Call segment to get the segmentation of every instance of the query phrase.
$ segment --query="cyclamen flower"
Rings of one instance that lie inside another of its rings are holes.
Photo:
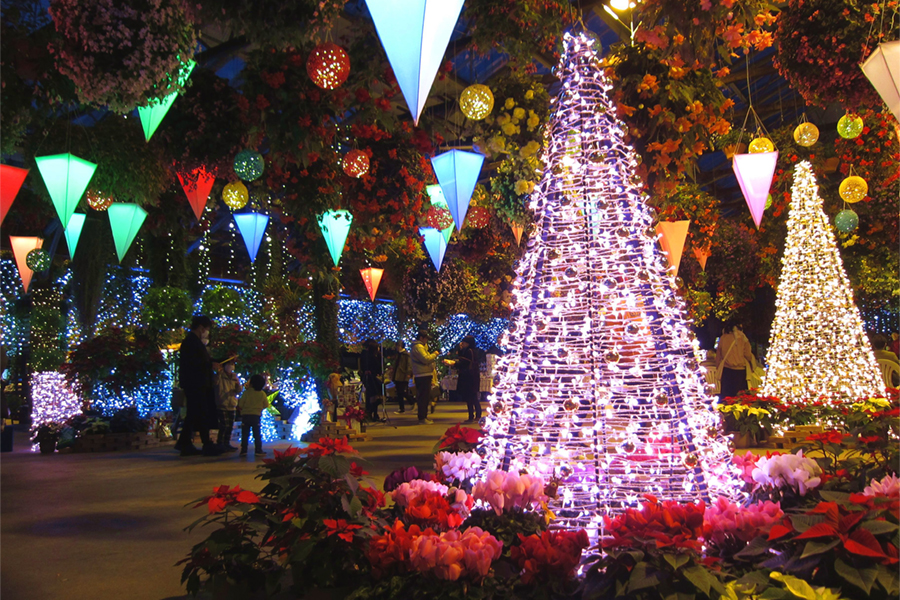
[[[391,493],[391,497],[396,504],[402,507],[408,507],[417,497],[429,496],[433,495],[443,497],[447,495],[449,488],[442,484],[430,481],[420,480],[413,480],[413,481],[402,483]]]
[[[762,533],[766,532],[784,516],[779,504],[768,501],[755,503],[745,507],[733,503],[724,497],[720,497],[706,509],[704,516],[703,536],[706,541],[722,545],[729,536],[743,542],[748,542]]]
[[[435,454],[435,466],[437,471],[443,474],[446,480],[457,480],[462,481],[474,476],[477,472],[481,464],[482,458],[477,452],[458,453],[442,452]]]
[[[888,475],[881,480],[872,479],[869,485],[864,488],[863,495],[871,497],[882,495],[888,497],[900,497],[900,479],[895,475]]]
[[[760,457],[752,473],[753,480],[760,486],[775,488],[789,487],[798,491],[801,496],[805,495],[808,490],[818,487],[821,483],[822,471],[815,461],[803,456],[802,450],[796,454],[782,454],[769,457]]]
[[[754,483],[752,473],[760,457],[748,451],[746,454],[742,455],[734,454],[732,457],[732,463],[742,470],[741,477],[744,482],[752,484]]]
[[[413,540],[410,555],[410,563],[414,570],[424,573],[431,573],[439,579],[453,581],[463,578],[479,580],[487,576],[493,561],[500,557],[502,550],[502,543],[488,533],[475,526],[463,532],[453,530],[438,535],[425,533]]]
[[[488,472],[483,481],[479,481],[475,486],[472,494],[475,499],[488,503],[498,516],[515,508],[529,509],[547,500],[544,490],[545,484],[541,477],[526,474],[510,473],[499,470]]]
[[[389,492],[394,491],[401,483],[408,482],[415,480],[432,480],[431,475],[422,472],[414,466],[403,469],[398,469],[394,471],[386,477],[383,486],[384,491]]]

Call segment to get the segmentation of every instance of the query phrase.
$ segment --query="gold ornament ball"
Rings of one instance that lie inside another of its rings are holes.
[[[235,210],[242,208],[247,204],[249,197],[247,188],[240,180],[227,184],[223,190],[222,197],[224,202],[230,209]]]
[[[839,119],[837,126],[838,134],[845,139],[853,139],[857,137],[861,134],[864,127],[864,123],[862,118],[855,114],[847,113]]]
[[[768,138],[760,137],[751,141],[749,145],[749,153],[765,153],[774,151],[774,145]]]
[[[849,203],[855,203],[864,199],[868,192],[868,186],[866,181],[861,177],[855,175],[846,178],[842,181],[839,187],[839,193],[842,199]]]
[[[103,192],[98,190],[91,189],[87,191],[86,196],[88,204],[92,209],[99,211],[106,211],[113,202],[114,200],[112,196]]]
[[[469,86],[462,91],[460,98],[460,107],[464,115],[470,119],[475,120],[481,120],[488,116],[491,112],[494,104],[494,98],[492,92],[487,86],[480,84],[475,84]]]
[[[793,137],[796,143],[804,147],[810,147],[818,141],[819,135],[819,130],[814,124],[807,122],[798,125],[793,132]]]

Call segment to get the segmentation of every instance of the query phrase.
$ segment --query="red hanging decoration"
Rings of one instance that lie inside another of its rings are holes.
[[[372,267],[369,267],[364,269],[360,269],[360,272],[365,284],[366,288],[369,293],[371,299],[374,303],[377,292],[379,286],[383,275],[384,269]]]
[[[340,46],[329,41],[316,46],[311,52],[307,61],[307,72],[311,79],[318,87],[330,90],[338,88],[345,82],[349,75],[350,63],[348,53]]]
[[[91,189],[87,191],[86,196],[88,204],[92,209],[99,211],[106,211],[112,204],[114,202],[114,198],[110,195],[98,190]]]
[[[365,153],[359,150],[351,150],[343,157],[343,170],[349,177],[360,178],[368,172],[369,168],[369,158]]]
[[[473,228],[483,228],[489,223],[491,214],[489,210],[483,207],[475,206],[470,208],[466,216],[466,223]]]
[[[428,210],[426,218],[428,226],[442,231],[454,224],[452,215],[448,209],[440,206],[433,206]]]
[[[179,172],[177,175],[196,217],[198,221],[201,220],[202,215],[215,180],[215,176],[207,171],[204,166],[197,167],[189,174]]]
[[[28,169],[23,169],[7,165],[0,165],[0,225],[2,223],[24,181],[29,171]]]

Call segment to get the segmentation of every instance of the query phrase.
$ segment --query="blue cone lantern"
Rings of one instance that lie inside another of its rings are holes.
[[[484,159],[484,155],[460,150],[451,150],[431,159],[434,171],[440,185],[445,200],[458,230],[462,228],[471,198],[478,180]]]
[[[266,227],[269,220],[268,216],[263,214],[252,212],[248,213],[235,214],[234,218],[238,228],[243,238],[252,262],[254,262],[261,244]]]

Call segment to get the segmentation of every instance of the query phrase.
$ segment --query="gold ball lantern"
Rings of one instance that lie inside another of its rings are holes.
[[[839,193],[842,199],[849,203],[855,203],[864,199],[868,192],[868,186],[866,181],[861,177],[853,175],[844,179],[839,186]]]
[[[223,200],[228,207],[233,210],[237,210],[242,208],[248,203],[249,195],[246,185],[239,181],[228,183],[223,190],[222,196]]]
[[[480,84],[475,84],[469,86],[462,91],[460,98],[460,107],[464,115],[470,119],[475,120],[481,120],[488,116],[492,110],[494,102],[494,98],[492,92],[487,86]]]
[[[819,135],[819,130],[813,123],[805,122],[798,125],[793,132],[793,137],[796,143],[804,147],[811,147],[818,141]]]
[[[749,145],[749,153],[765,153],[774,151],[774,145],[768,138],[762,137],[758,137],[751,141]]]
[[[837,125],[838,134],[845,139],[853,139],[859,136],[862,132],[864,127],[864,123],[862,118],[855,114],[847,113],[840,118]]]

